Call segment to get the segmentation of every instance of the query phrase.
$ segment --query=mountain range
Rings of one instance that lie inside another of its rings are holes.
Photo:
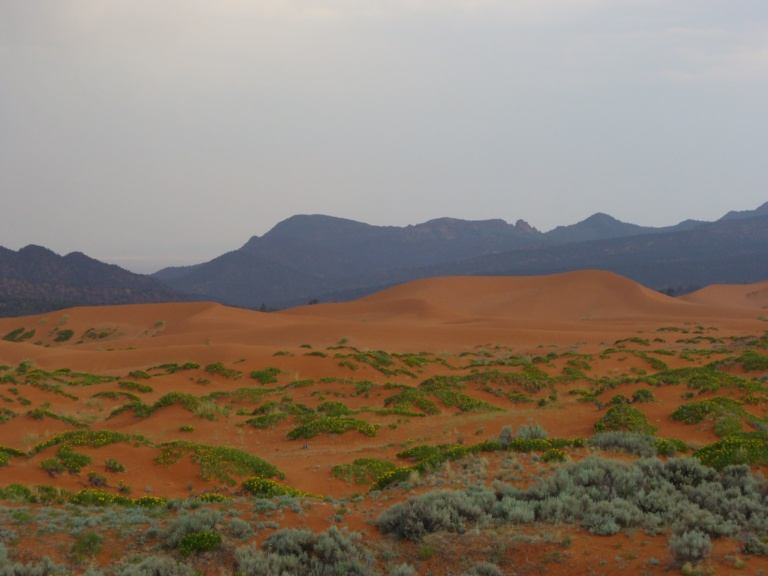
[[[0,246],[0,316],[11,316],[37,313],[75,306],[88,305],[163,302],[178,300],[190,300],[188,296],[176,292],[151,277],[135,274],[114,265],[106,264],[78,252],[61,256],[43,247],[31,245],[14,252]]]
[[[521,219],[511,224],[500,219],[477,221],[441,218],[410,226],[377,226],[325,215],[295,215],[281,222],[264,235],[251,237],[243,246],[199,265],[166,268],[150,276],[135,274],[75,252],[62,257],[42,247],[29,246],[16,252],[0,247],[0,315],[28,314],[77,305],[136,303],[204,299],[247,308],[280,308],[315,301],[343,301],[417,278],[447,275],[499,275],[542,274],[589,268],[615,271],[657,290],[675,294],[684,293],[712,283],[741,283],[768,279],[768,202],[754,210],[730,212],[715,222],[687,220],[671,227],[646,227],[620,221],[600,212],[578,223],[540,232]]]

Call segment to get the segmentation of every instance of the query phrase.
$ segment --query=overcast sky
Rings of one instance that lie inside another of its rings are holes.
[[[525,219],[540,229],[577,221],[598,210],[640,224],[665,225],[690,217],[713,220],[729,209],[750,209],[768,200],[768,1],[759,0],[0,0],[0,245],[15,249],[33,242],[63,253],[78,250],[137,271],[151,271],[168,264],[198,262],[235,248],[293,213],[325,213],[381,224],[410,224],[436,217]]]

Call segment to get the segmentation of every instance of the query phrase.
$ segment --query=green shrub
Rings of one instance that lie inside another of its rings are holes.
[[[218,549],[222,543],[221,535],[217,532],[208,530],[189,533],[182,540],[179,545],[180,552],[185,556],[207,552]]]
[[[746,351],[738,360],[744,370],[749,372],[756,371],[768,371],[768,355],[763,354],[753,351]]]
[[[112,458],[105,459],[105,469],[109,472],[113,473],[117,473],[124,472],[125,468],[123,464],[116,460]]]
[[[255,428],[262,429],[269,428],[283,421],[289,417],[286,413],[277,413],[263,414],[246,420],[246,423]]]
[[[282,478],[283,474],[275,467],[260,458],[234,448],[209,446],[182,441],[176,441],[160,445],[161,454],[154,461],[162,465],[169,465],[178,462],[182,457],[189,455],[195,463],[199,465],[201,477],[206,480],[215,479],[230,485],[237,484],[232,476],[248,476],[275,477]]]
[[[71,548],[71,553],[76,559],[80,560],[97,556],[101,551],[103,543],[103,539],[102,536],[94,532],[85,532],[76,536],[73,544]]]
[[[649,434],[653,434],[656,429],[648,423],[644,414],[635,408],[627,404],[622,403],[611,407],[606,413],[595,425],[595,432],[614,431],[618,431],[637,432]]]
[[[441,413],[438,406],[430,399],[426,393],[418,389],[405,386],[402,386],[399,392],[385,399],[384,402],[385,406],[392,406],[404,409],[413,407],[419,410],[425,414],[432,415]]]
[[[252,496],[259,498],[272,498],[280,496],[302,496],[306,494],[291,487],[268,478],[258,477],[254,477],[243,482],[242,487],[245,492]]]
[[[372,437],[376,435],[377,426],[358,419],[346,417],[318,417],[292,430],[288,434],[288,438],[292,440],[299,439],[309,439],[323,433],[342,434],[351,430],[355,430],[366,436]]]
[[[153,388],[146,384],[138,383],[130,381],[121,381],[118,385],[121,389],[134,391],[142,393],[149,393],[153,392]]]
[[[695,452],[693,456],[697,458],[703,463],[718,469],[722,469],[728,466],[741,464],[756,465],[768,465],[768,438],[760,433],[738,433],[724,438]]]
[[[632,397],[632,401],[635,403],[642,403],[653,402],[655,401],[655,397],[651,390],[645,389],[640,389],[635,392]]]
[[[74,333],[72,330],[66,329],[64,330],[57,330],[54,339],[55,342],[59,343],[69,341],[73,337]]]
[[[316,409],[316,411],[321,414],[328,417],[347,416],[354,413],[347,406],[340,402],[336,401],[330,401],[320,404]]]
[[[556,448],[551,448],[542,453],[542,460],[545,462],[564,462],[566,459],[566,453],[562,449]]]
[[[265,369],[257,371],[251,371],[250,377],[257,380],[263,385],[277,382],[279,378],[277,378],[281,371],[278,368],[270,367]]]
[[[238,379],[242,377],[242,372],[235,369],[226,368],[221,362],[217,362],[206,365],[204,369],[209,374],[221,376],[228,379]]]
[[[395,464],[383,460],[368,458],[354,460],[351,464],[343,464],[334,466],[331,471],[333,476],[347,482],[364,485],[373,483],[386,473],[390,472],[396,468]]]

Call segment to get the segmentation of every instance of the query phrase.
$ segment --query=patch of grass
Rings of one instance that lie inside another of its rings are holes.
[[[435,397],[448,407],[454,407],[458,409],[462,412],[485,412],[500,411],[501,409],[486,402],[467,395],[458,391],[465,385],[456,377],[436,376],[425,381],[419,385],[419,389]]]
[[[145,437],[138,435],[132,435],[111,431],[79,430],[61,434],[53,437],[37,445],[32,449],[31,453],[36,454],[50,447],[60,445],[79,447],[86,447],[97,448],[120,442],[130,443],[135,446],[150,445],[150,443]]]
[[[201,477],[205,480],[215,479],[230,485],[236,484],[234,476],[257,476],[270,478],[275,477],[282,478],[283,474],[274,466],[259,458],[250,454],[234,448],[204,445],[185,441],[176,441],[160,445],[161,454],[154,461],[159,464],[164,465],[174,464],[187,455],[199,466]]]
[[[93,532],[84,532],[77,535],[70,551],[73,557],[78,561],[82,561],[86,559],[95,557],[101,552],[103,545],[103,537],[97,533]]]
[[[251,426],[258,429],[266,429],[276,425],[282,422],[288,418],[288,414],[281,412],[272,412],[274,413],[262,414],[246,420],[246,423]]]
[[[396,408],[406,410],[409,408],[416,408],[425,414],[432,415],[439,414],[440,410],[435,402],[430,399],[427,393],[419,389],[405,386],[401,386],[399,392],[385,399],[384,402],[385,406],[392,406]]]
[[[288,438],[292,440],[299,439],[308,439],[324,433],[337,434],[342,434],[353,429],[366,436],[372,437],[376,435],[377,426],[358,419],[347,417],[320,417],[311,420],[288,432]]]
[[[395,469],[396,465],[390,462],[378,459],[369,458],[355,459],[352,463],[334,466],[331,471],[333,476],[344,481],[357,484],[367,485],[372,483],[385,474]]]
[[[699,367],[689,367],[667,370],[642,378],[651,385],[684,385],[691,389],[702,391],[717,391],[723,388],[749,388],[749,381],[743,378],[726,373],[716,369],[712,364]]]
[[[69,341],[74,335],[74,331],[69,329],[55,331],[54,342],[60,343]]]
[[[220,376],[229,379],[237,379],[241,378],[243,373],[238,370],[225,367],[221,362],[217,362],[206,365],[204,369],[207,373]]]
[[[35,336],[35,330],[25,331],[25,327],[21,327],[13,330],[6,334],[2,339],[6,341],[17,343],[23,342],[28,340]]]
[[[141,393],[149,393],[153,392],[153,387],[146,384],[129,381],[120,381],[118,385],[120,389],[133,391]]]

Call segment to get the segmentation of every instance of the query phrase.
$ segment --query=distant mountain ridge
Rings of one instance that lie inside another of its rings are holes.
[[[437,275],[521,275],[546,274],[591,268],[614,271],[658,290],[681,294],[714,282],[735,283],[768,279],[768,202],[754,210],[733,211],[714,222],[686,220],[674,226],[655,228],[623,222],[601,212],[576,223],[542,233],[521,219],[512,224],[500,219],[473,221],[450,218],[439,218],[409,226],[378,226],[326,215],[296,215],[282,221],[262,236],[254,236],[239,248],[199,265],[166,268],[150,276],[136,274],[76,252],[62,257],[40,246],[28,246],[16,252],[0,247],[0,316],[27,314],[80,305],[140,303],[206,299],[248,308],[280,308],[315,301],[344,301],[399,283]]]
[[[16,251],[0,247],[0,316],[12,316],[39,313],[72,306],[87,305],[160,302],[176,300],[187,300],[191,297],[176,292],[150,277],[132,273],[117,266],[104,263],[77,252],[61,256],[43,247],[30,245]]]
[[[202,264],[161,270],[153,276],[177,291],[210,296],[224,303],[248,307],[282,307],[314,300],[342,300],[366,294],[378,288],[435,274],[500,274],[553,273],[585,267],[603,268],[619,272],[660,290],[683,291],[698,288],[710,277],[736,281],[749,276],[748,264],[736,271],[733,262],[708,263],[712,273],[702,273],[685,264],[685,253],[678,256],[683,265],[666,267],[666,275],[649,272],[646,268],[661,265],[653,247],[641,250],[653,238],[670,239],[663,249],[676,254],[675,235],[704,230],[719,223],[759,218],[768,213],[767,203],[755,210],[729,213],[715,223],[686,220],[674,226],[654,228],[623,222],[603,213],[597,213],[575,224],[540,232],[520,219],[514,225],[500,219],[471,221],[449,218],[440,218],[409,226],[377,226],[325,215],[297,215],[280,222],[263,236],[255,236],[239,249]],[[631,265],[624,265],[620,249],[631,255]],[[687,245],[692,258],[700,252],[695,243]],[[713,270],[725,268],[731,271],[716,276]],[[686,270],[692,274],[690,281],[684,281],[682,275]],[[716,245],[711,256],[722,253]],[[760,234],[758,225],[750,234]]]

